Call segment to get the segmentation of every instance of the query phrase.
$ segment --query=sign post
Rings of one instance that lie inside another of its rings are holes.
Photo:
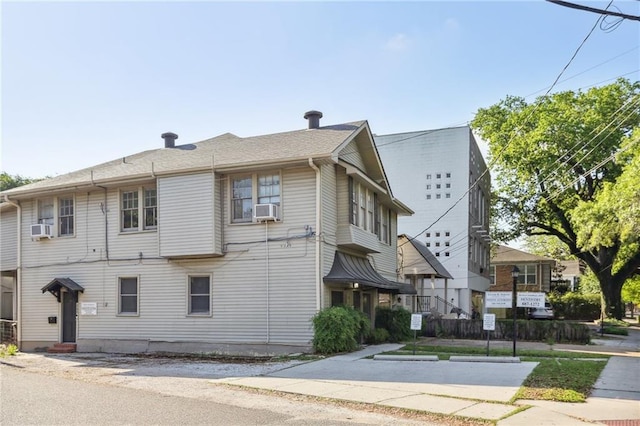
[[[489,349],[490,333],[495,330],[495,314],[484,314],[483,319],[483,330],[487,330],[487,356],[489,356]]]
[[[415,355],[416,344],[417,334],[417,330],[421,330],[422,326],[422,315],[420,314],[412,314],[411,317],[411,324],[410,329],[414,331],[414,340],[413,351],[413,355]]]

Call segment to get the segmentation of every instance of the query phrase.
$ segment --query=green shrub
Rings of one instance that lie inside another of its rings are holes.
[[[411,322],[411,313],[407,310],[403,308],[396,308],[392,309],[384,307],[377,307],[375,323],[376,328],[385,328],[389,333],[389,341],[394,342],[398,342],[410,339],[413,335],[410,328]]]
[[[386,329],[382,328],[375,328],[375,329],[371,335],[369,336],[368,343],[375,344],[380,344],[389,341],[389,333]]]
[[[581,320],[592,321],[600,317],[601,304],[600,295],[596,294],[585,294],[570,292],[561,295],[558,293],[553,292],[549,294],[549,299],[553,306],[554,312],[556,318],[562,318],[566,320]]]
[[[6,345],[4,344],[0,344],[0,357],[3,357],[8,355],[11,356],[15,356],[18,351],[18,347],[14,344],[10,344]]]
[[[312,342],[314,350],[319,353],[328,354],[353,351],[357,349],[362,339],[366,338],[370,332],[370,321],[360,312],[351,307],[343,306],[336,306],[319,311],[312,319],[314,330],[314,337]]]

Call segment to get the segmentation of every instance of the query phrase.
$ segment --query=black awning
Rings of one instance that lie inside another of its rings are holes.
[[[77,301],[77,292],[83,292],[84,288],[69,278],[56,278],[48,284],[42,288],[42,292],[44,293],[48,291],[52,294],[57,298],[58,302],[60,302],[60,292],[62,288],[65,288],[67,291],[72,292]]]
[[[376,271],[367,259],[354,256],[336,251],[333,264],[331,270],[328,275],[323,278],[325,283],[338,283],[342,284],[351,283],[357,283],[363,286],[367,286],[387,290],[392,293],[411,294],[417,294],[416,290],[409,284],[392,281],[385,278]]]

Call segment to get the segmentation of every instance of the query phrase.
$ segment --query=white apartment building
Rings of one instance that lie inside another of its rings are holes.
[[[479,313],[483,311],[483,294],[489,287],[490,244],[489,225],[490,175],[475,138],[468,126],[383,135],[373,135],[393,193],[416,213],[412,216],[398,218],[398,233],[414,237],[426,246],[453,277],[448,283],[441,279],[435,281],[435,294],[468,312],[475,306]]]

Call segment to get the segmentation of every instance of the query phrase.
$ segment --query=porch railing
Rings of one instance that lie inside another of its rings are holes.
[[[17,344],[17,322],[12,320],[8,320],[0,319],[0,343],[5,344]]]

